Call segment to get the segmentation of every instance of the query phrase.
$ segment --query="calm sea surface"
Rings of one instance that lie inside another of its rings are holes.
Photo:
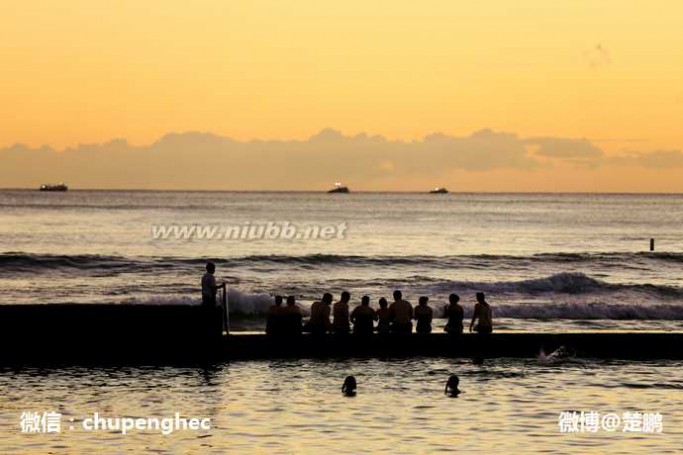
[[[413,303],[424,293],[439,312],[450,292],[459,292],[469,316],[475,291],[487,292],[498,330],[545,331],[570,330],[681,330],[683,326],[683,195],[338,194],[286,193],[70,191],[65,193],[1,190],[0,195],[0,303],[199,303],[198,283],[208,258],[218,263],[217,275],[229,282],[233,330],[260,330],[264,311],[275,293],[296,295],[304,310],[324,292],[351,291],[354,304],[366,293],[375,301],[399,287]],[[520,453],[531,452],[597,453],[679,453],[683,439],[683,363],[667,361],[632,362],[567,359],[491,360],[477,367],[465,359],[412,359],[407,360],[289,361],[250,361],[204,367],[36,368],[0,369],[0,453],[121,453],[125,452],[220,453],[430,453],[443,451]],[[152,231],[160,226],[206,226],[219,228],[289,222],[298,228],[346,225],[342,239],[260,239],[154,238]],[[602,413],[660,412],[664,420],[661,435],[599,430],[596,434],[561,434],[558,425],[559,413],[571,410]],[[180,431],[165,436],[155,432],[85,431],[78,426],[95,412],[107,417],[211,417],[211,431]],[[55,411],[62,414],[62,434],[29,435],[20,433],[20,414],[26,411]],[[463,394],[452,399],[443,395],[445,380],[453,373],[460,375]],[[358,396],[344,399],[339,390],[345,375],[354,374],[359,382]],[[649,253],[649,238],[656,238],[657,252]]]
[[[37,370],[4,371],[0,372],[0,448],[3,453],[143,453],[430,453],[456,451],[467,453],[680,453],[683,436],[683,364],[679,362],[654,362],[632,363],[579,360],[552,362],[497,359],[477,367],[464,360],[415,359],[402,361],[382,360],[242,362],[205,369],[170,367]],[[655,434],[599,430],[595,433],[561,434],[558,421],[561,412],[572,410],[622,416],[625,412],[661,413],[663,433]],[[116,431],[86,431],[80,428],[82,421],[95,412],[108,417],[164,417],[179,412],[185,417],[211,418],[211,431],[180,431],[164,436],[157,431],[135,432],[124,435]],[[62,414],[62,433],[26,435],[19,432],[19,415],[26,410],[53,410]],[[353,398],[343,397],[339,390],[345,374],[354,374],[358,381],[358,394]],[[449,373],[459,373],[461,396],[451,399],[442,392]]]

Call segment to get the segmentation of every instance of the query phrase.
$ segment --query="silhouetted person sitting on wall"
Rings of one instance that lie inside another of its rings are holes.
[[[273,304],[268,308],[266,318],[266,333],[271,336],[275,336],[280,334],[282,327],[282,317],[283,309],[282,305],[283,301],[283,297],[280,295],[276,295]]]
[[[490,306],[485,300],[485,294],[481,292],[476,293],[477,303],[475,306],[473,317],[469,329],[471,333],[473,329],[480,334],[490,334],[492,331],[492,311]],[[478,320],[478,324],[474,328],[475,321]]]
[[[325,293],[322,297],[321,301],[314,302],[311,307],[311,315],[309,320],[305,327],[305,330],[315,335],[324,335],[331,327],[330,319],[331,305],[333,297],[331,293]]]
[[[390,313],[388,307],[388,301],[383,297],[379,299],[379,308],[376,312],[378,318],[377,331],[378,333],[383,334],[389,333],[391,320],[390,319]]]
[[[417,321],[416,326],[416,333],[425,334],[431,333],[432,329],[431,323],[433,318],[433,312],[432,308],[428,304],[428,297],[422,295],[419,299],[419,303],[414,312],[414,319]]]
[[[449,302],[444,311],[444,316],[448,321],[444,329],[447,333],[455,335],[463,333],[463,326],[464,310],[462,306],[458,304],[460,297],[454,293],[449,295]]]
[[[391,332],[399,334],[407,334],[412,332],[412,327],[413,309],[411,304],[402,298],[402,294],[400,290],[397,290],[393,292],[394,301],[389,308],[389,318],[391,322]]]
[[[206,265],[206,272],[203,276],[201,281],[202,289],[202,305],[209,307],[216,307],[216,296],[219,289],[225,289],[226,285],[224,281],[221,285],[216,285],[215,272],[215,264],[209,261]]]
[[[364,336],[370,336],[373,332],[373,322],[379,319],[374,309],[369,305],[370,301],[369,296],[362,296],[361,305],[355,307],[351,314],[350,319],[353,324],[353,330],[354,334]]]
[[[286,300],[287,304],[282,310],[281,317],[282,325],[282,329],[281,333],[288,336],[297,336],[301,334],[302,328],[302,313],[300,308],[296,305],[295,296],[288,296]]]
[[[349,307],[348,303],[350,299],[350,295],[347,291],[342,292],[340,301],[335,303],[333,309],[333,331],[337,334],[347,334],[350,332],[349,313]]]

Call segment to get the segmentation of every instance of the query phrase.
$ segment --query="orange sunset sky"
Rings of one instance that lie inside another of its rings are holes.
[[[240,1],[211,0],[179,1],[7,0],[0,3],[0,187],[31,187],[50,181],[67,181],[73,188],[324,189],[339,179],[359,190],[422,190],[444,185],[453,191],[570,191],[683,192],[683,26],[682,1],[577,0],[567,1],[528,0],[467,2],[450,0]]]

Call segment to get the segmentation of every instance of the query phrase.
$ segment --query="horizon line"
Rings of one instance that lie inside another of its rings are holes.
[[[246,193],[294,193],[329,194],[327,189],[315,190],[273,189],[181,189],[147,188],[69,188],[67,192],[165,192],[169,192]],[[518,191],[477,191],[473,190],[463,191],[450,191],[445,194],[435,194],[434,197],[444,197],[450,194],[457,195],[474,195],[478,194],[501,195],[513,195],[517,194],[524,195],[606,195],[683,195],[683,192],[631,191]],[[347,196],[351,194],[429,194],[432,189],[426,190],[355,190],[348,193],[342,193]],[[0,191],[31,191],[40,192],[37,187],[0,187]],[[57,194],[64,194],[63,191]]]

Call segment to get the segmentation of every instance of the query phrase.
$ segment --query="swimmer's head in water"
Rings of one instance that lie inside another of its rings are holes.
[[[476,298],[478,302],[483,303],[485,300],[485,294],[482,292],[477,292],[476,294]]]
[[[393,294],[394,300],[397,301],[401,300],[402,298],[402,292],[399,290],[395,290]]]
[[[419,299],[419,305],[423,305],[421,306],[427,305],[428,301],[429,300],[427,296],[421,296]]]
[[[361,300],[361,304],[365,306],[368,306],[370,302],[370,297],[366,295],[364,296],[363,296]]]
[[[348,302],[350,299],[350,293],[346,291],[345,291],[341,293],[341,301],[344,302]]]
[[[484,363],[484,358],[481,356],[477,356],[472,359],[473,364],[478,365],[483,365]]]
[[[459,295],[454,293],[453,293],[449,295],[449,302],[452,303],[458,303],[460,299]]]
[[[357,387],[356,380],[354,376],[347,376],[345,379],[341,389],[343,394],[348,395],[354,395]]]
[[[387,308],[388,304],[387,300],[383,297],[379,299],[379,304],[380,308]]]
[[[459,382],[459,378],[456,374],[452,374],[447,381],[445,389],[445,394],[447,394],[456,395],[460,393],[459,388],[458,390]]]
[[[325,293],[322,298],[322,302],[327,304],[331,304],[333,297],[331,293]]]
[[[279,306],[282,304],[283,300],[283,296],[279,295],[276,295],[275,298],[275,304]]]
[[[215,271],[215,264],[212,262],[207,262],[206,267],[207,272],[212,273],[216,272]]]
[[[291,295],[287,297],[287,304],[288,306],[292,306],[295,305],[296,301],[295,300],[295,296]]]

